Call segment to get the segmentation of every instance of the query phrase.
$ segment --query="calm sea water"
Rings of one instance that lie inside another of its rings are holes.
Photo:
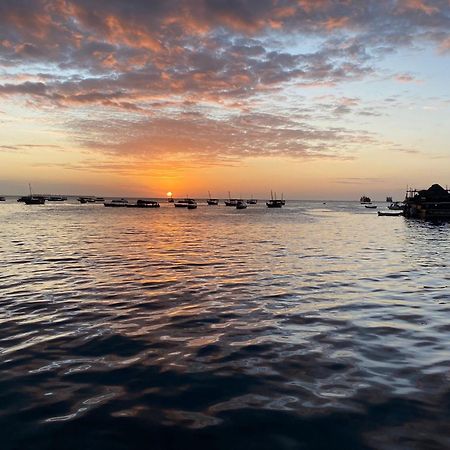
[[[119,209],[72,203],[29,206],[10,201],[0,205],[0,428],[2,449],[368,449],[450,449],[450,226],[379,216],[355,203],[290,202],[281,210],[270,210],[261,204],[240,212],[233,208],[200,206],[197,210],[179,210],[166,203],[158,210]]]

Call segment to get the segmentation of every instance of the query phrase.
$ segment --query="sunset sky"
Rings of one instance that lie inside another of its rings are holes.
[[[170,190],[177,196],[207,196],[208,190],[219,198],[231,194],[266,198],[272,189],[284,193],[286,198],[311,199],[354,199],[365,193],[378,199],[390,194],[400,199],[407,184],[424,188],[435,182],[450,185],[450,0],[94,0],[0,0],[0,194],[26,194],[29,181],[37,192],[53,193],[160,197]]]

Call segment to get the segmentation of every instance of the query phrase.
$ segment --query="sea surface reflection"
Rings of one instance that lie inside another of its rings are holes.
[[[353,202],[290,202],[281,210],[270,210],[259,204],[241,212],[233,208],[200,206],[197,210],[179,210],[166,203],[156,210],[125,209],[69,203],[31,207],[10,202],[0,206],[0,254],[3,264],[0,273],[0,425],[3,449],[250,449],[450,449],[450,225],[378,216]]]

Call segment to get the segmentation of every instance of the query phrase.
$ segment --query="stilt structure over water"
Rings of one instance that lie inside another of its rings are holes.
[[[405,201],[404,213],[405,217],[428,219],[450,219],[450,190],[444,188],[438,184],[433,184],[430,188],[425,190],[407,189]]]

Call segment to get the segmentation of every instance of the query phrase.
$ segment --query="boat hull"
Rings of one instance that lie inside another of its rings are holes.
[[[27,205],[41,205],[45,204],[45,198],[27,198],[29,199],[24,199],[23,202]]]
[[[394,212],[384,212],[378,211],[378,216],[396,217],[403,216],[403,212],[402,211]]]

